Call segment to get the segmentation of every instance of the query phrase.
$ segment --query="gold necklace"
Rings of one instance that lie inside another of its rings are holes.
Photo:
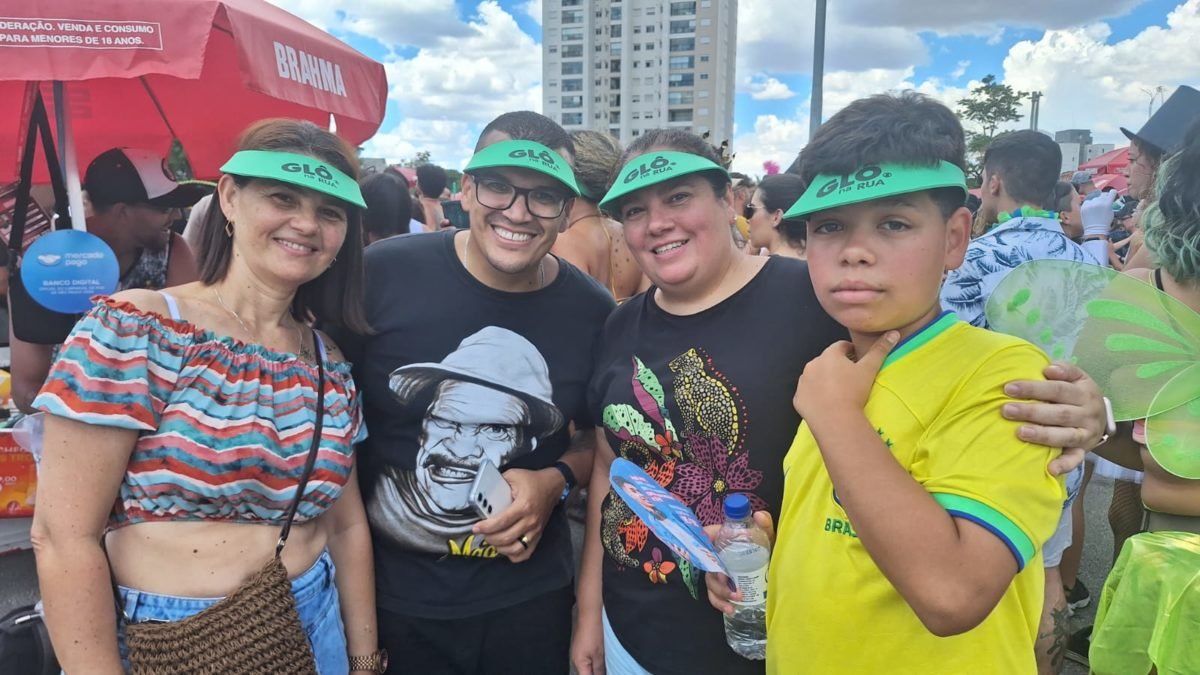
[[[470,233],[468,231],[464,248],[464,266],[469,274],[471,272],[470,261]],[[545,285],[544,265],[545,257],[538,262],[538,290],[544,289]]]
[[[262,340],[255,332],[251,330],[238,313],[229,307],[224,301],[218,289],[214,288],[214,293],[219,303],[239,324],[243,328],[244,332],[252,338],[257,344],[262,344]],[[302,333],[298,321],[294,326],[296,332],[298,345],[297,349],[295,353],[302,359],[308,360],[310,356],[307,352]]]

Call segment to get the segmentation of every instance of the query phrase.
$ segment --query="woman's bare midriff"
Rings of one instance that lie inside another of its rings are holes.
[[[227,522],[152,522],[126,526],[107,534],[106,543],[113,572],[120,585],[150,593],[200,598],[222,597],[229,594],[268,562],[273,555],[281,531],[278,525],[239,524]],[[290,577],[295,578],[309,569],[326,547],[327,535],[319,520],[293,525],[282,558]]]
[[[1145,471],[1141,494],[1143,503],[1150,510],[1163,513],[1187,516],[1200,516],[1200,481],[1183,479],[1166,472],[1153,458],[1144,446],[1140,449]]]

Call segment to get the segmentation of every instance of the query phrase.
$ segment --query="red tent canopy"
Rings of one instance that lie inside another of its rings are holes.
[[[1104,153],[1089,161],[1079,165],[1079,170],[1094,170],[1099,174],[1120,174],[1129,163],[1128,155],[1129,151],[1129,147],[1123,147]]]
[[[398,165],[392,165],[388,167],[397,172],[405,178],[410,188],[415,187],[417,180],[416,170],[412,168]]]
[[[1126,194],[1128,190],[1128,184],[1127,177],[1123,174],[1099,174],[1092,177],[1093,182],[1097,189],[1112,188],[1122,195]]]
[[[356,145],[373,136],[383,118],[387,94],[384,66],[295,16],[263,0],[24,0],[8,4],[0,21],[0,183],[15,180],[34,87],[41,87],[53,120],[55,112],[50,82],[65,82],[65,105],[81,171],[98,153],[115,146],[139,147],[167,153],[173,138],[180,139],[198,177],[213,177],[232,151],[237,135],[251,122],[272,116],[307,119],[325,128],[333,115],[338,134]],[[44,166],[34,182],[46,179]]]

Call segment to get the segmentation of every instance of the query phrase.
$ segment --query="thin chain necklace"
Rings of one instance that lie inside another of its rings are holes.
[[[470,261],[470,234],[468,231],[464,248],[464,266],[469,274],[471,272]],[[545,285],[544,265],[545,256],[539,261],[538,268],[538,290],[544,289]]]
[[[245,332],[249,336],[258,343],[262,345],[262,340],[255,332],[251,330],[238,313],[229,307],[224,301],[218,289],[214,288],[214,292],[219,303],[239,324]],[[309,356],[303,340],[303,336],[298,321],[294,326],[296,333],[298,346],[295,353],[299,355],[301,359],[307,360]]]
[[[605,219],[604,214],[600,213],[593,213],[580,216],[569,222],[567,227],[568,229],[578,222],[589,219]]]

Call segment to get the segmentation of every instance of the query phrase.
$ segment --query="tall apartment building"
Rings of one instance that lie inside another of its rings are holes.
[[[732,137],[735,83],[737,0],[543,0],[543,112],[569,130],[586,129],[608,131],[626,145],[645,130],[662,127],[687,129],[696,133],[709,132],[713,144]]]

